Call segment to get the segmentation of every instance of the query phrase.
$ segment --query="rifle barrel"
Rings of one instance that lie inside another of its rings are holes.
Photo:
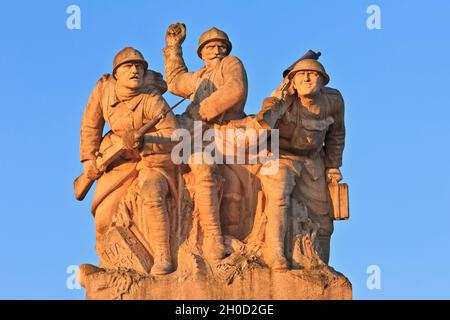
[[[175,104],[170,108],[162,113],[151,121],[143,126],[138,131],[139,136],[140,136],[144,135],[147,131],[153,127],[160,121],[169,113],[172,111],[185,100],[187,99],[185,98],[183,98]]]

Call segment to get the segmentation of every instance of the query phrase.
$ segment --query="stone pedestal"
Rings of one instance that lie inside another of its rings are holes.
[[[166,276],[154,276],[139,274],[133,271],[117,270],[109,271],[86,265],[82,265],[80,281],[86,289],[86,299],[163,300],[248,300],[258,299],[269,300],[329,300],[352,299],[352,285],[345,276],[326,266],[311,270],[301,269],[279,272],[273,271],[266,267],[250,261],[246,261],[239,267],[224,264],[212,265],[199,261],[197,272],[190,273],[185,269]]]

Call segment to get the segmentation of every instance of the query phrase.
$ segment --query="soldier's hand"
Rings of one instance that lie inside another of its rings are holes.
[[[143,141],[143,136],[139,136],[136,130],[131,130],[127,132],[126,132],[122,138],[123,145],[125,149],[130,150],[139,149],[142,147]]]
[[[269,98],[265,98],[262,105],[262,110],[260,111],[265,111],[271,109],[275,109],[280,108],[281,104],[282,104],[282,100],[275,97],[267,97]]]
[[[186,28],[184,24],[182,23],[178,23],[174,24],[171,24],[168,28],[166,34],[166,46],[181,46],[186,37]]]
[[[326,175],[328,183],[329,182],[334,182],[336,183],[342,180],[343,178],[339,168],[328,168],[326,171]]]
[[[191,103],[187,108],[186,111],[189,116],[192,120],[197,121],[202,120],[202,118],[200,112],[200,107],[199,105],[195,103]]]
[[[100,170],[96,167],[96,165],[95,160],[87,160],[83,162],[83,168],[84,172],[87,176],[89,180],[95,180],[99,178],[101,174]]]
[[[262,104],[262,108],[260,112],[256,115],[256,119],[260,124],[263,120],[264,122],[269,118],[270,118],[272,113],[268,112],[271,110],[277,110],[281,108],[282,106],[283,100],[279,99],[275,97],[267,97],[269,98],[265,98]],[[276,114],[276,112],[273,113]]]

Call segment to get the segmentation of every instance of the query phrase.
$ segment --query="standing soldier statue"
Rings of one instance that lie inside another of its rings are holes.
[[[327,183],[340,181],[342,177],[340,172],[345,138],[344,113],[344,101],[339,91],[325,86],[330,79],[321,63],[313,59],[301,59],[284,73],[285,79],[282,85],[271,97],[264,100],[262,109],[256,118],[261,120],[269,119],[275,114],[278,120],[268,124],[279,129],[280,149],[279,169],[275,175],[260,175],[263,192],[267,200],[265,209],[267,220],[265,235],[266,249],[265,257],[273,269],[288,269],[284,246],[289,212],[292,197],[306,205],[309,218],[319,226],[317,238],[318,242],[318,253],[322,261],[328,264],[331,235],[333,231],[332,206]]]
[[[169,26],[166,35],[166,45],[164,49],[165,71],[169,91],[174,94],[192,100],[182,118],[190,120],[190,124],[181,121],[186,128],[192,130],[192,120],[202,121],[203,129],[235,119],[242,119],[245,115],[243,111],[247,96],[248,86],[246,72],[243,65],[239,59],[229,55],[232,49],[232,45],[226,33],[216,28],[212,28],[201,35],[198,45],[197,54],[204,61],[205,65],[197,71],[189,73],[183,59],[181,46],[186,36],[186,29],[184,24],[178,23]],[[195,204],[199,212],[200,222],[204,236],[203,249],[205,257],[214,260],[222,259],[226,254],[221,227],[216,165],[212,165],[190,161],[190,167],[195,179]],[[238,217],[230,217],[237,225],[239,221],[239,210],[230,208],[223,210]],[[240,195],[240,191],[226,190],[233,183],[225,183],[224,197],[231,193]],[[227,166],[221,166],[225,171]],[[234,202],[227,201],[228,205]],[[195,155],[190,158],[195,160]]]
[[[92,206],[92,211],[95,217],[95,226],[97,242],[108,230],[123,198],[137,178],[137,195],[140,199],[140,212],[133,212],[134,215],[139,215],[138,226],[145,238],[146,242],[151,243],[154,263],[150,273],[157,275],[170,273],[173,269],[169,243],[169,219],[166,204],[170,182],[175,171],[170,156],[171,146],[163,143],[149,143],[170,138],[177,125],[176,118],[161,95],[166,89],[165,84],[160,75],[147,69],[148,63],[137,49],[128,47],[119,52],[114,59],[112,75],[106,74],[97,83],[89,99],[82,118],[80,156],[84,169],[84,174],[90,182],[98,179]],[[119,144],[121,154],[105,168],[96,167],[100,159]],[[139,130],[165,112],[168,112],[156,125],[143,135]],[[105,122],[112,130],[102,138]],[[158,81],[150,81],[152,77]],[[79,199],[85,197],[77,195]]]

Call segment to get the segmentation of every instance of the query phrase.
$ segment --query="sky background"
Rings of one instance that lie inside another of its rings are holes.
[[[90,213],[91,193],[82,203],[74,199],[72,181],[83,170],[79,160],[79,134],[82,112],[95,83],[105,72],[111,72],[113,56],[125,46],[134,46],[143,52],[152,69],[163,72],[164,33],[169,24],[179,21],[187,25],[187,37],[183,47],[185,60],[192,71],[201,67],[202,62],[196,55],[197,40],[202,32],[214,26],[226,31],[233,44],[233,53],[243,61],[249,77],[249,96],[245,111],[250,114],[259,111],[262,101],[281,81],[281,72],[309,49],[322,51],[321,61],[331,77],[330,86],[340,90],[345,98],[347,135],[342,172],[350,188],[351,220],[335,223],[330,264],[351,279],[355,299],[450,299],[450,175],[448,77],[450,69],[450,2],[445,0],[413,1],[301,1],[51,1],[2,1],[0,13],[1,71],[0,83],[2,119],[0,129],[2,148],[0,180],[1,229],[0,234],[0,299],[84,299],[84,290],[70,290],[67,286],[68,266],[96,262],[93,219]],[[67,7],[76,3],[81,9],[81,30],[70,30],[66,27]],[[381,30],[368,30],[366,8],[373,3],[381,8]],[[380,266],[381,274],[381,289],[369,291],[367,268],[372,265]],[[176,97],[165,94],[169,103],[175,103]]]

